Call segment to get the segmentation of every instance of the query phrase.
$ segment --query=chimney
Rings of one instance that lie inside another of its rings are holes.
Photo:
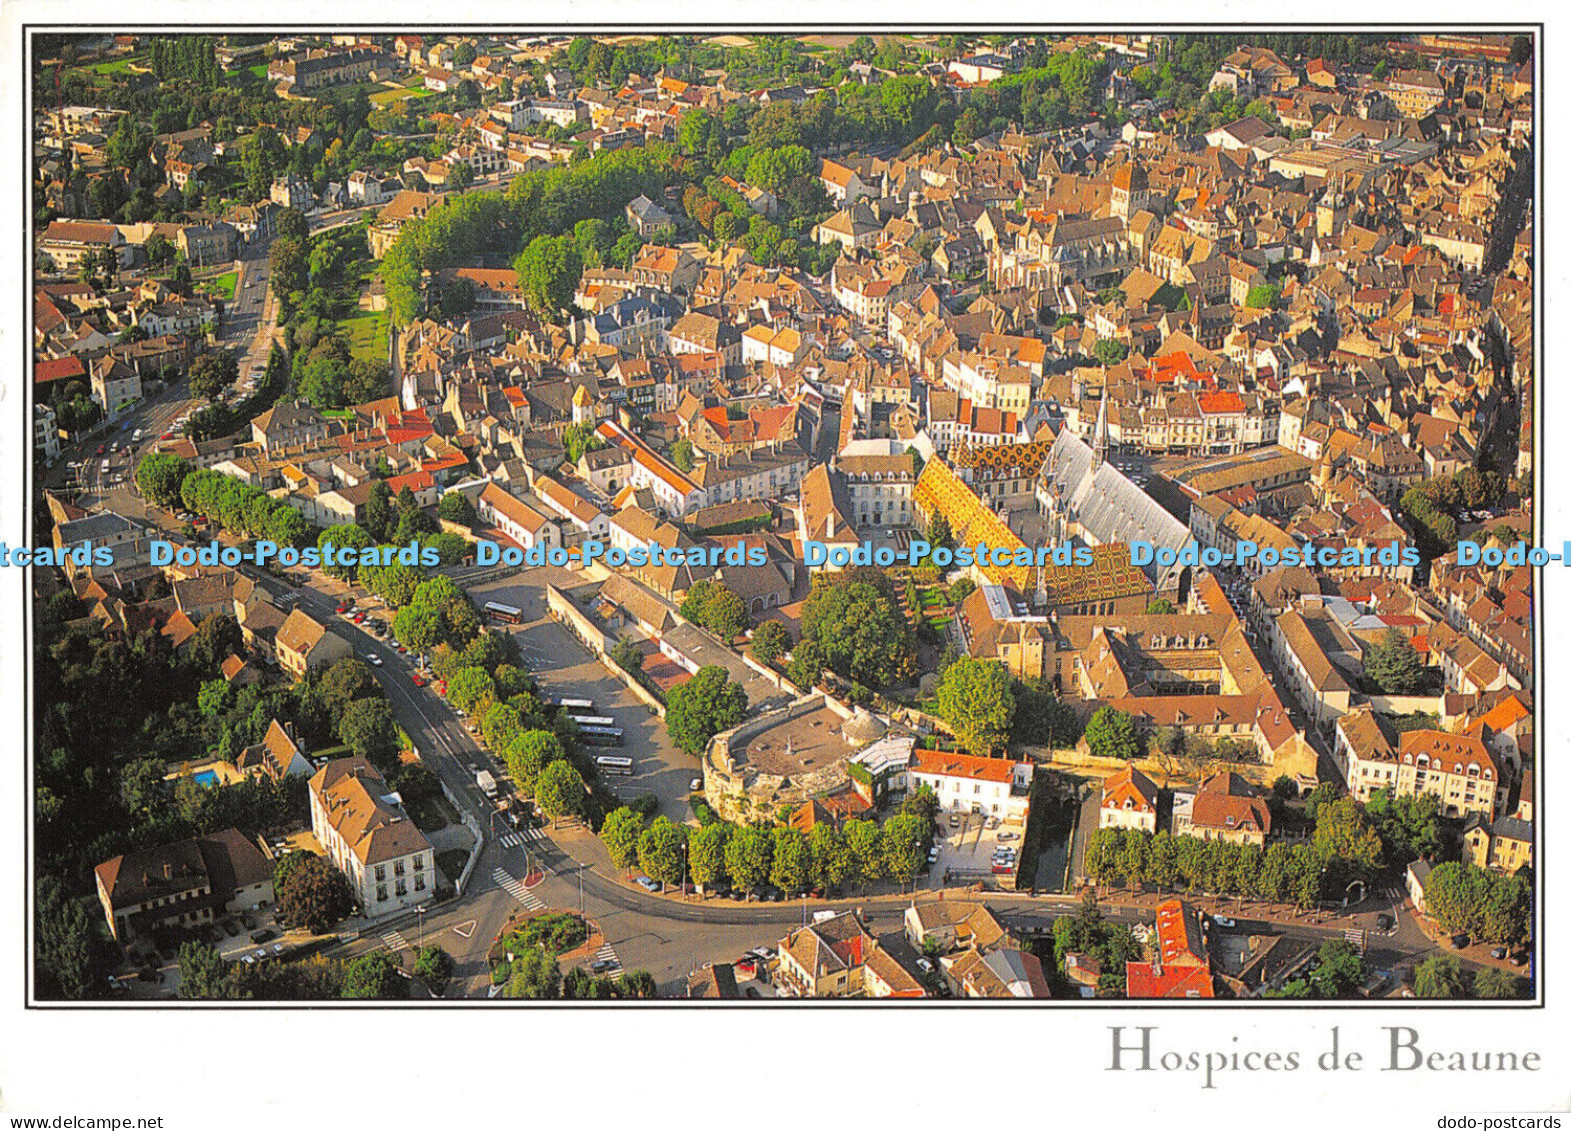
[[[168,880],[172,879],[172,865],[167,862],[163,865],[164,871],[164,878]]]

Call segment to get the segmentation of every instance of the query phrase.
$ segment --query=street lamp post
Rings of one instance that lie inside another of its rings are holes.
[[[423,950],[423,915],[428,908],[423,903],[414,908],[417,918],[418,948]]]

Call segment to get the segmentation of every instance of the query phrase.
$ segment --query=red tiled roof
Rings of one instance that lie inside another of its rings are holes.
[[[1164,967],[1159,971],[1151,963],[1126,963],[1126,995],[1131,999],[1214,998],[1214,992],[1211,974],[1205,967]]]
[[[60,380],[86,377],[86,372],[79,357],[75,354],[66,357],[39,361],[35,363],[35,384],[44,384]]]
[[[1013,779],[1013,763],[1005,759],[979,757],[965,754],[918,749],[914,751],[910,771],[938,775],[969,778],[976,780],[1008,783]]]

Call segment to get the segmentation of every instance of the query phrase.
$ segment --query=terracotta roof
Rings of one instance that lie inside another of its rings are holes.
[[[910,772],[1010,784],[1013,779],[1014,763],[1006,759],[980,757],[964,754],[918,749],[913,751]]]

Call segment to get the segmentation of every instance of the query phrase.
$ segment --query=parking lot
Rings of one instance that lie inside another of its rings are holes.
[[[928,886],[935,888],[943,886],[946,872],[956,881],[993,876],[993,863],[995,850],[1013,848],[1018,853],[1022,829],[1002,824],[992,830],[986,827],[988,818],[978,814],[953,814],[941,813],[938,818],[939,832],[934,845],[938,852],[938,858],[929,869]]]
[[[625,734],[624,747],[604,749],[603,754],[626,756],[635,762],[632,776],[604,776],[603,782],[625,800],[650,792],[659,800],[660,812],[679,822],[686,819],[693,780],[702,774],[697,761],[679,750],[667,735],[663,721],[546,612],[543,584],[576,585],[583,579],[562,569],[545,567],[472,588],[470,597],[480,604],[494,600],[523,610],[525,623],[511,630],[524,664],[538,682],[543,695],[593,700],[595,714],[612,717]]]

